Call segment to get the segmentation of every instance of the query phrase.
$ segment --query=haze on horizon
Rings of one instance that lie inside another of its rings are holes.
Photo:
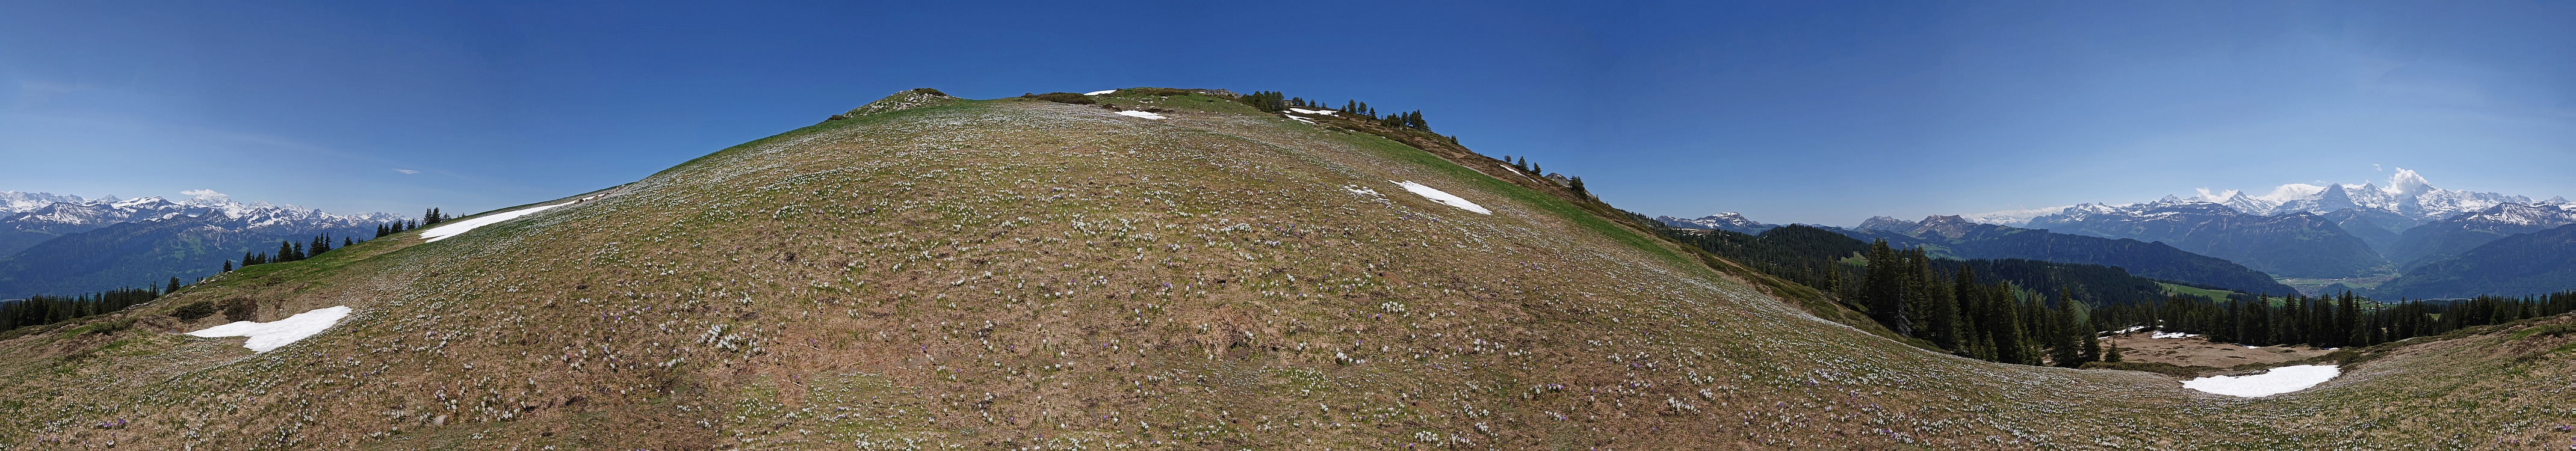
[[[716,9],[682,4],[391,2],[282,4],[18,2],[0,6],[0,150],[0,190],[182,199],[190,189],[338,212],[472,212],[545,200],[630,181],[710,151],[805,125],[903,88],[932,87],[971,98],[1147,86],[1274,90],[1335,103],[1355,98],[1388,110],[1423,110],[1435,130],[1489,155],[1524,156],[1552,171],[1582,176],[1608,202],[1640,213],[1691,217],[1734,210],[1760,222],[1850,224],[1874,215],[1913,218],[2239,190],[2259,195],[2285,183],[2387,183],[2396,168],[2413,169],[2438,187],[2545,198],[2576,194],[2576,59],[2576,4],[2391,2],[1851,3],[1446,3],[852,5],[836,3],[765,3]]]

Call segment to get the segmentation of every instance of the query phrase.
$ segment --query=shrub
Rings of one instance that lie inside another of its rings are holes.
[[[169,316],[185,321],[194,321],[198,319],[213,315],[217,310],[214,302],[201,300],[184,305],[170,312]]]
[[[945,97],[951,97],[938,90],[932,88],[928,88],[916,88],[909,91],[924,94],[935,95]]]
[[[1064,92],[1052,92],[1044,94],[1024,94],[1023,98],[1030,98],[1060,103],[1075,104],[1093,104],[1097,102],[1089,97],[1081,94]]]
[[[2510,335],[2511,339],[2522,339],[2535,336],[2546,337],[2552,337],[2569,334],[2576,333],[2576,324],[2552,324],[2525,328]]]
[[[228,321],[248,321],[255,318],[257,302],[253,299],[242,297],[237,297],[223,300],[219,306]]]

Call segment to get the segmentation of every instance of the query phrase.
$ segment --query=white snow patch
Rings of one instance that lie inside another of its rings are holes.
[[[1088,92],[1084,93],[1084,95],[1101,95],[1110,94],[1114,93],[1118,91],[1116,88],[1111,90],[1107,90]]]
[[[1462,198],[1431,187],[1410,181],[1395,182],[1390,180],[1409,191],[1435,202],[1473,212],[1489,215],[1493,214],[1488,209]]]
[[[1308,124],[1312,125],[1317,124],[1315,121],[1308,119],[1296,116],[1290,115],[1282,115],[1284,117]]]
[[[526,215],[579,202],[579,201],[560,204],[542,206],[501,213],[492,214],[438,226],[426,231],[420,235],[427,239],[423,242],[433,242],[458,235],[480,227],[513,219]]]
[[[2156,332],[2151,338],[2157,339],[2180,338],[2190,338],[2200,336],[2196,334],[2192,334],[2176,332]]]
[[[2273,368],[2264,374],[2244,376],[2214,376],[2181,381],[2186,388],[2216,394],[2243,397],[2260,397],[2302,390],[2329,380],[2339,375],[2339,367],[2332,365],[2299,365]]]
[[[240,321],[187,333],[187,335],[210,338],[243,336],[249,337],[243,346],[257,353],[263,353],[291,344],[329,329],[351,312],[351,308],[346,306],[337,306],[304,312],[277,321],[264,323],[247,321]]]
[[[1121,111],[1116,114],[1127,116],[1151,119],[1166,119],[1166,117],[1152,112],[1138,111],[1128,110],[1130,111]]]
[[[1354,194],[1373,196],[1378,196],[1382,197],[1382,195],[1372,189],[1353,185],[1344,185],[1342,188]]]
[[[1309,110],[1297,108],[1289,108],[1288,110],[1296,113],[1303,114],[1323,115],[1330,116],[1338,113],[1338,111],[1332,110]]]

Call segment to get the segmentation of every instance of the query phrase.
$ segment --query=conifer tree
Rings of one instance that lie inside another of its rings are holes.
[[[1864,300],[1873,318],[1899,335],[1909,337],[1913,336],[1913,331],[1903,311],[1903,274],[1905,264],[1882,238],[1872,244],[1867,255],[1868,265],[1863,290]]]
[[[172,276],[167,282],[166,287],[163,292],[165,294],[177,291],[182,287],[179,278]]]
[[[229,272],[234,270],[233,260],[225,260],[222,264],[222,268],[220,272]]]

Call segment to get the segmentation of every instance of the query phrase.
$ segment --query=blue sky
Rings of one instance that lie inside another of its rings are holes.
[[[0,189],[133,197],[209,188],[235,197],[343,211],[473,211],[534,202],[627,182],[718,148],[791,129],[899,90],[926,86],[973,98],[1145,86],[1278,90],[1307,98],[1366,100],[1382,110],[1424,110],[1433,127],[1488,155],[1525,155],[1551,171],[1579,175],[1614,205],[1655,216],[1740,211],[1757,220],[1848,225],[1875,214],[1911,217],[2093,202],[2132,202],[2202,188],[2261,191],[2282,183],[2382,181],[2397,167],[2418,170],[2437,186],[2535,196],[2576,195],[2576,28],[2576,2],[1838,2],[1723,3],[1269,2],[880,4],[806,3],[0,2]]]

